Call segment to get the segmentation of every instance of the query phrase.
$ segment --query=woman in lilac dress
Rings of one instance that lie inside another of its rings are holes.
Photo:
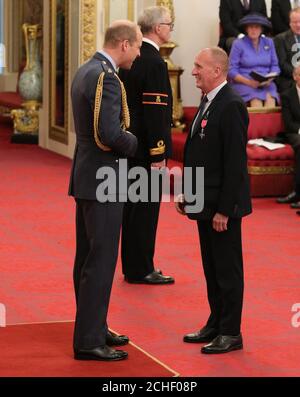
[[[230,54],[230,58],[229,79],[232,87],[243,99],[247,103],[252,107],[274,107],[279,101],[279,97],[276,86],[271,77],[267,82],[260,83],[252,78],[249,74],[253,71],[257,72],[265,76],[270,73],[280,74],[280,70],[273,40],[262,35],[264,28],[271,29],[271,24],[266,17],[259,14],[252,13],[247,15],[240,20],[240,25],[244,27],[246,35],[242,38],[234,41]]]

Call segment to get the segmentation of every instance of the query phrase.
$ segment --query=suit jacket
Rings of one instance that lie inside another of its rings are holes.
[[[211,219],[217,212],[233,218],[240,218],[251,213],[251,204],[246,152],[247,134],[249,119],[246,107],[242,99],[226,84],[219,92],[212,102],[202,118],[208,120],[204,130],[205,137],[201,139],[199,132],[194,132],[193,138],[190,133],[185,144],[184,157],[184,167],[191,167],[194,172],[196,167],[204,167],[204,208],[202,212],[195,214],[188,214],[190,219]],[[192,191],[195,192],[196,175],[193,171]]]
[[[296,53],[295,51],[292,51],[293,45],[296,44],[296,40],[294,34],[291,30],[282,33],[278,35],[274,38],[274,41],[278,58],[279,64],[281,71],[281,73],[276,80],[277,85],[280,92],[282,92],[289,88],[293,85],[293,69],[292,60]]]
[[[138,148],[135,158],[145,160],[150,163],[154,162],[158,162],[170,157],[171,153],[171,134],[172,112],[172,94],[167,65],[155,47],[149,43],[143,42],[141,49],[141,55],[134,62],[130,71],[119,70],[119,75],[123,82],[126,88],[128,103],[130,111],[131,121],[129,130],[138,138]]]
[[[300,103],[298,94],[295,84],[293,87],[283,93],[281,97],[282,103],[282,113],[284,121],[285,127],[285,132],[289,134],[298,134],[300,127]]]
[[[220,0],[219,16],[223,31],[222,37],[237,37],[241,33],[241,29],[237,26],[240,19],[248,13],[252,12],[256,12],[267,16],[267,12],[266,7],[265,0],[250,0],[250,7],[249,11],[245,10],[240,0]]]
[[[113,68],[110,62],[101,53],[96,53],[89,61],[80,67],[76,73],[72,83],[71,94],[76,136],[76,144],[70,180],[69,194],[80,199],[95,200],[97,187],[104,178],[97,181],[96,174],[98,169],[105,166],[114,167],[118,178],[119,172],[119,159],[124,157],[133,156],[137,147],[137,140],[133,135],[123,130],[120,125],[121,117],[121,87]],[[103,88],[102,101],[98,126],[99,138],[103,144],[111,148],[111,151],[103,151],[97,145],[94,138],[94,120],[95,94],[99,76],[103,71],[105,74]],[[115,193],[118,193],[117,184]]]
[[[286,31],[290,29],[289,22],[289,14],[291,10],[291,5],[290,0],[272,0],[271,14],[271,18],[273,29],[274,36],[275,35]]]

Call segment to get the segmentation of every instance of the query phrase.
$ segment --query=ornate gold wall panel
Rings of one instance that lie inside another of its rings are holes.
[[[113,15],[114,11],[113,7],[112,9],[112,4],[111,0],[104,0],[105,20],[105,30],[110,25],[111,19],[111,15]],[[134,21],[134,12],[135,0],[127,0],[127,15],[122,15],[121,18],[123,19],[127,19],[133,21]],[[126,0],[121,0],[124,1]]]
[[[50,84],[49,95],[49,102],[50,106],[49,113],[49,137],[54,140],[68,145],[68,128],[69,86],[68,82],[69,74],[69,0],[50,0],[50,73],[49,80]]]
[[[97,24],[97,0],[81,0],[81,18],[82,22],[81,29],[81,63],[84,63],[86,61],[95,53],[96,49]]]

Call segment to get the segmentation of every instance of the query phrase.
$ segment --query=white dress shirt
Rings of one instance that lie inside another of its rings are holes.
[[[145,42],[152,45],[153,46],[158,50],[156,51],[159,51],[159,47],[155,42],[150,39],[144,37],[143,40],[143,42]]]
[[[207,102],[202,113],[204,115],[210,105],[221,89],[227,84],[227,80],[224,81],[224,82],[208,93],[206,94],[208,102],[207,100]],[[193,123],[191,130],[193,136],[193,132],[194,126],[198,118],[199,114],[199,112]]]

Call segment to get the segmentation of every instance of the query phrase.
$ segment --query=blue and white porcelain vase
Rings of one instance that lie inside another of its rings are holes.
[[[40,42],[42,34],[41,33],[41,25],[30,25],[26,23],[22,26],[24,33],[25,38],[26,54],[26,65],[20,77],[19,82],[19,91],[21,95],[25,102],[23,106],[30,105],[38,105],[42,98],[42,69],[40,61]]]

